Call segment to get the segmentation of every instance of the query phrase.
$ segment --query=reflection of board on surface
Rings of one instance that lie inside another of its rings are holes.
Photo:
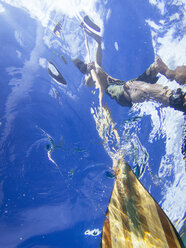
[[[121,168],[118,172],[107,211],[102,233],[101,248],[120,248],[124,247],[128,248],[132,247],[137,248],[162,248],[170,247],[174,248],[179,247],[184,247],[177,233],[168,218],[160,207],[142,185],[133,173],[131,169],[127,164],[120,162]]]

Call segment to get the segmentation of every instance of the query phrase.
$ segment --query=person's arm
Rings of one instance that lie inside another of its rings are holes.
[[[96,55],[96,61],[97,63],[101,68],[102,64],[102,52],[101,43],[98,43],[98,45]]]
[[[96,53],[96,62],[101,68],[102,64],[102,46],[101,48],[102,37],[95,33],[87,29],[84,29],[85,33],[92,37],[97,43],[98,45]]]
[[[91,62],[87,64],[87,74],[85,80],[85,85],[88,85],[90,87],[96,84],[94,83],[98,81],[99,81],[99,83],[101,90],[105,90],[108,85],[108,75],[99,65],[94,63],[95,62]],[[93,71],[94,76],[96,73],[96,79],[92,74]],[[99,85],[95,86],[98,87],[98,86]]]

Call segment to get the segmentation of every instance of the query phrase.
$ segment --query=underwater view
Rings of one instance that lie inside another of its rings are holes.
[[[0,0],[0,41],[1,45],[0,60],[0,214],[0,248],[61,248],[134,247],[184,247],[183,242],[186,246],[186,173],[185,168],[186,162],[186,34],[186,0],[180,0],[61,0]],[[169,223],[174,242],[169,238],[162,219],[170,220],[174,227]],[[162,237],[152,242],[152,232]],[[154,226],[163,227],[161,234]],[[123,206],[120,211],[118,204]],[[155,215],[150,215],[151,210]]]

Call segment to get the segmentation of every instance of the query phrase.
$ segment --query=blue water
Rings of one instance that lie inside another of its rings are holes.
[[[24,247],[45,247],[52,248],[91,247],[95,248],[100,246],[101,235],[85,235],[85,231],[97,229],[101,231],[114,182],[112,175],[112,160],[107,152],[97,131],[95,121],[90,111],[91,107],[98,107],[98,93],[93,94],[92,90],[83,85],[83,76],[74,66],[71,59],[75,54],[71,43],[68,44],[66,36],[61,39],[52,34],[51,27],[59,19],[60,11],[52,12],[46,26],[27,9],[16,5],[16,1],[9,4],[4,1],[0,1],[1,7],[5,10],[0,12],[0,40],[1,44],[0,67],[1,82],[0,101],[1,105],[0,112],[0,231],[1,235],[0,244],[1,248]],[[126,0],[117,2],[113,1],[105,1],[104,6],[105,10],[111,10],[109,19],[103,14],[104,33],[103,68],[114,77],[126,80],[137,77],[153,62],[155,55],[150,26],[146,22],[147,18],[157,22],[162,19],[160,12],[155,6],[146,1],[134,2]],[[125,154],[126,159],[134,170],[136,165],[143,169],[144,173],[140,179],[155,200],[161,204],[165,201],[167,189],[174,182],[177,175],[173,167],[161,177],[158,173],[162,158],[166,153],[166,135],[155,133],[155,137],[149,141],[153,126],[150,114],[141,114],[139,109],[132,109],[120,106],[105,94],[102,103],[107,104],[111,111],[113,119],[126,147]],[[67,82],[66,86],[57,84],[49,75],[45,66],[41,62],[43,58],[47,61],[54,61]],[[77,32],[81,45],[83,41],[83,33],[76,18],[70,17],[66,19],[65,34]],[[178,13],[181,21],[183,17],[182,7],[177,7],[170,2],[164,16],[165,22],[168,14]],[[159,105],[154,106],[161,127],[165,118]],[[183,226],[185,217],[168,216],[173,221],[183,222],[176,230],[180,231]],[[177,154],[168,153],[169,163],[174,165]],[[77,56],[82,58],[86,50],[83,44],[82,49],[78,46]],[[177,23],[177,37],[183,37],[183,31]],[[183,119],[182,113],[177,113],[179,118],[177,126],[182,125]],[[183,158],[180,151],[178,160],[183,164]],[[50,37],[50,47],[46,41],[43,37]],[[61,55],[65,55],[67,66],[61,58]],[[114,44],[117,40],[119,50],[115,49]],[[68,29],[68,23],[72,23],[72,30]],[[98,1],[97,8],[103,7]],[[180,209],[185,208],[180,201]],[[182,192],[178,186],[175,191]],[[170,20],[165,25],[172,24]]]

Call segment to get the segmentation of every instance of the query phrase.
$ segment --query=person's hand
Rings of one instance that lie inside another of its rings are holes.
[[[87,71],[89,71],[89,72],[93,69],[95,69],[95,63],[93,62],[91,62],[87,64]]]

